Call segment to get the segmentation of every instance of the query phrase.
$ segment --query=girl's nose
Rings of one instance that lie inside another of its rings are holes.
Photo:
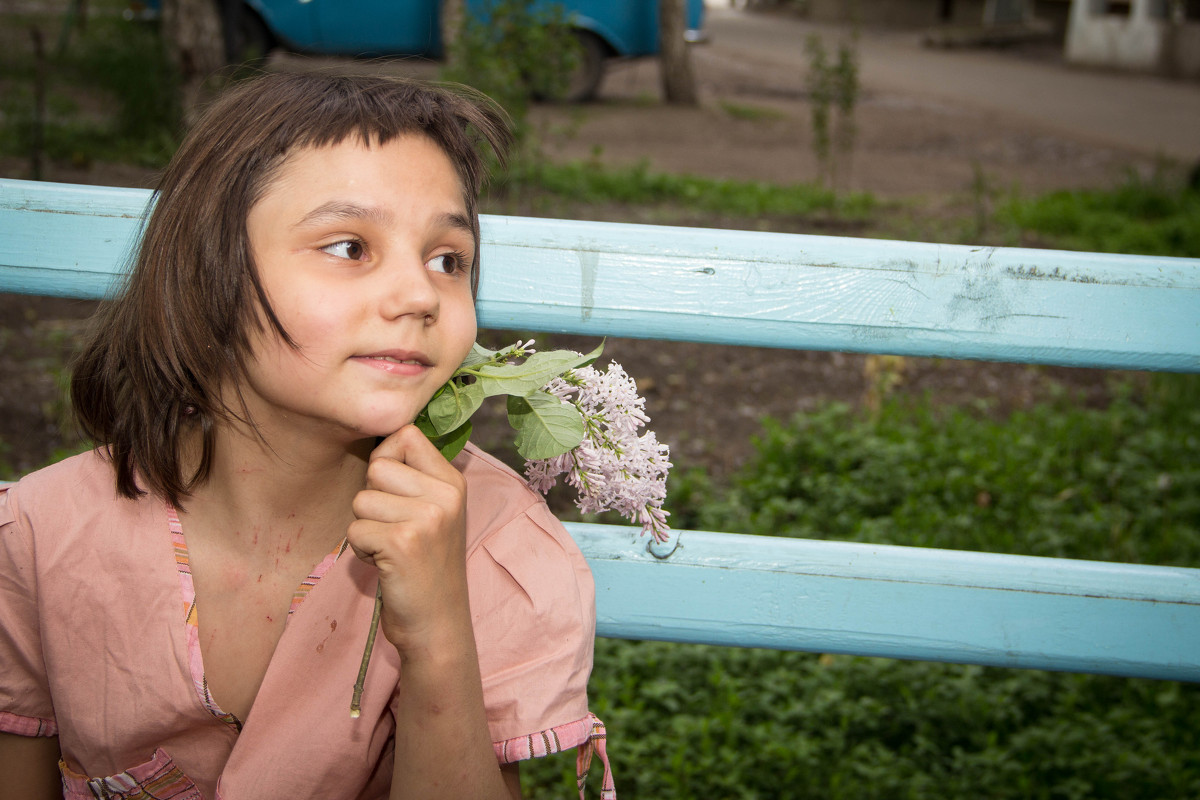
[[[402,268],[386,271],[385,286],[380,302],[381,315],[389,319],[395,319],[407,316],[420,317],[428,323],[436,320],[440,305],[440,296],[429,272],[419,258],[414,258],[412,263],[406,263]]]

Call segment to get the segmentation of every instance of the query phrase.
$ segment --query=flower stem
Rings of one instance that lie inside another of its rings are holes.
[[[365,679],[369,664],[380,619],[382,607],[382,585],[378,583],[370,628],[357,678],[354,687],[350,708],[350,718],[359,718],[361,713],[361,698],[364,689]]]

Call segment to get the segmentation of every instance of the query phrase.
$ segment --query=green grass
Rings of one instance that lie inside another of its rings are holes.
[[[720,101],[719,106],[727,115],[733,118],[751,122],[770,121],[777,121],[786,119],[787,115],[779,110],[762,106],[752,105],[727,101]]]
[[[1147,179],[1131,177],[1112,190],[1059,191],[1032,198],[1013,198],[997,210],[998,221],[1023,231],[1039,233],[1051,247],[1089,251],[1172,256],[1200,257],[1200,191],[1159,175]]]
[[[594,709],[609,725],[609,747],[621,797],[1070,799],[1200,797],[1200,686],[1184,683],[665,643],[599,640],[590,690]],[[975,408],[942,408],[893,398],[874,419],[838,405],[786,424],[768,421],[755,458],[723,489],[694,476],[681,480],[670,497],[677,524],[725,530],[1189,566],[1200,562],[1200,375],[1162,375],[1120,385],[1109,409],[1083,409],[1066,396],[1000,420]],[[563,757],[524,767],[528,798],[565,797],[572,766]]]
[[[645,164],[623,167],[608,167],[590,162],[555,164],[543,162],[518,164],[497,188],[501,192],[532,191],[575,203],[639,206],[676,205],[713,214],[749,218],[768,216],[800,216],[819,213],[832,213],[848,219],[865,219],[876,207],[876,201],[869,193],[839,193],[811,184],[776,185],[765,182],[730,180],[654,172]]]

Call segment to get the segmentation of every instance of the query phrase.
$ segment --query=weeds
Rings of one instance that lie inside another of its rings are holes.
[[[836,61],[830,61],[820,36],[813,34],[806,39],[805,50],[809,57],[808,94],[810,103],[814,153],[818,162],[818,180],[836,191],[848,173],[857,132],[854,113],[860,91],[858,75],[857,38],[856,32],[850,40],[838,42]]]
[[[5,56],[4,71],[10,78],[0,106],[5,124],[0,129],[0,153],[30,157],[35,173],[42,153],[53,160],[85,165],[95,160],[127,161],[149,166],[163,165],[175,148],[180,129],[175,75],[168,63],[158,33],[151,28],[127,22],[114,13],[94,17],[63,52],[46,55],[43,77],[36,74],[34,62],[21,47]],[[38,29],[45,21],[29,20],[28,27]]]
[[[1153,255],[1200,257],[1200,191],[1182,182],[1175,182],[1160,173],[1146,179],[1132,175],[1113,190],[1058,191],[1030,199],[1014,197],[997,209],[996,215],[999,220],[1019,230],[1034,232],[1045,238],[1050,246],[1068,249]]]
[[[607,723],[609,752],[621,793],[634,797],[890,798],[1123,800],[1130,797],[1200,797],[1200,686],[1172,682],[708,646],[601,640],[590,687],[593,709]],[[999,421],[970,408],[937,408],[892,397],[874,421],[838,406],[784,424],[768,422],[753,462],[723,491],[694,472],[675,483],[669,503],[678,526],[1196,567],[1200,562],[1200,389],[1200,375],[1161,375],[1119,385],[1109,409],[1081,409],[1067,396]],[[572,765],[553,759],[522,768],[527,798],[566,796]]]

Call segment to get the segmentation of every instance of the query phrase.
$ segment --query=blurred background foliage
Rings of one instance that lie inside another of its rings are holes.
[[[1163,798],[1200,797],[1200,687],[1179,683],[706,646],[599,640],[591,688],[594,710],[608,723],[609,748],[622,798]],[[891,391],[887,383],[861,408],[835,404],[790,420],[764,420],[753,459],[720,485],[682,463],[673,478],[669,505],[676,527],[1197,567],[1200,560],[1200,382],[1195,375],[1114,376],[1108,404],[1091,408],[1069,394],[1002,416],[986,404],[950,408]],[[1200,191],[1180,178],[1131,175],[1113,188],[1026,196],[976,183],[976,197],[951,224],[920,221],[920,210],[862,193],[837,194],[817,183],[786,185],[656,173],[644,165],[616,169],[591,162],[552,163],[543,157],[524,114],[535,97],[555,97],[571,48],[561,45],[561,17],[534,17],[516,0],[497,0],[497,10],[529,16],[497,38],[468,25],[448,76],[493,93],[512,111],[528,140],[511,172],[497,183],[484,208],[502,213],[514,207],[559,215],[610,217],[614,206],[629,219],[785,229],[798,219],[850,225],[861,235],[1200,257]],[[120,19],[121,2],[91,0],[98,14],[57,48],[60,18],[35,12],[7,14],[8,40],[39,30],[46,45],[41,65],[16,46],[0,49],[0,155],[24,157],[39,145],[45,157],[81,165],[100,160],[162,166],[182,133],[176,81],[155,28]],[[574,795],[574,754],[568,753],[523,766],[526,797],[547,798]],[[0,440],[0,478],[14,475]],[[45,366],[61,385],[67,369],[61,361]],[[562,55],[562,62],[541,58],[547,47]],[[592,793],[597,795],[598,764],[593,764]]]
[[[168,60],[161,38],[153,27],[128,23],[117,13],[118,3],[93,3],[113,12],[92,15],[82,32],[72,33],[58,17],[35,13],[6,15],[6,44],[25,44],[35,36],[43,40],[43,62],[30,58],[28,46],[0,48],[0,110],[4,121],[0,128],[0,154],[29,156],[40,135],[45,157],[82,166],[97,161],[123,161],[145,166],[163,166],[174,150],[181,134],[177,77]]]
[[[1111,800],[1200,797],[1200,686],[1185,683],[762,650],[600,639],[590,688],[594,711],[608,724],[608,747],[622,798],[882,798]],[[1200,557],[1200,375],[1157,375],[1121,379],[1107,408],[1087,408],[1068,395],[998,420],[984,407],[948,408],[901,396],[885,399],[877,413],[836,405],[787,421],[765,420],[756,455],[726,486],[715,486],[700,472],[673,474],[668,506],[678,527],[1018,554],[1197,567]],[[573,762],[562,756],[524,767],[528,797],[563,797],[571,784]]]

